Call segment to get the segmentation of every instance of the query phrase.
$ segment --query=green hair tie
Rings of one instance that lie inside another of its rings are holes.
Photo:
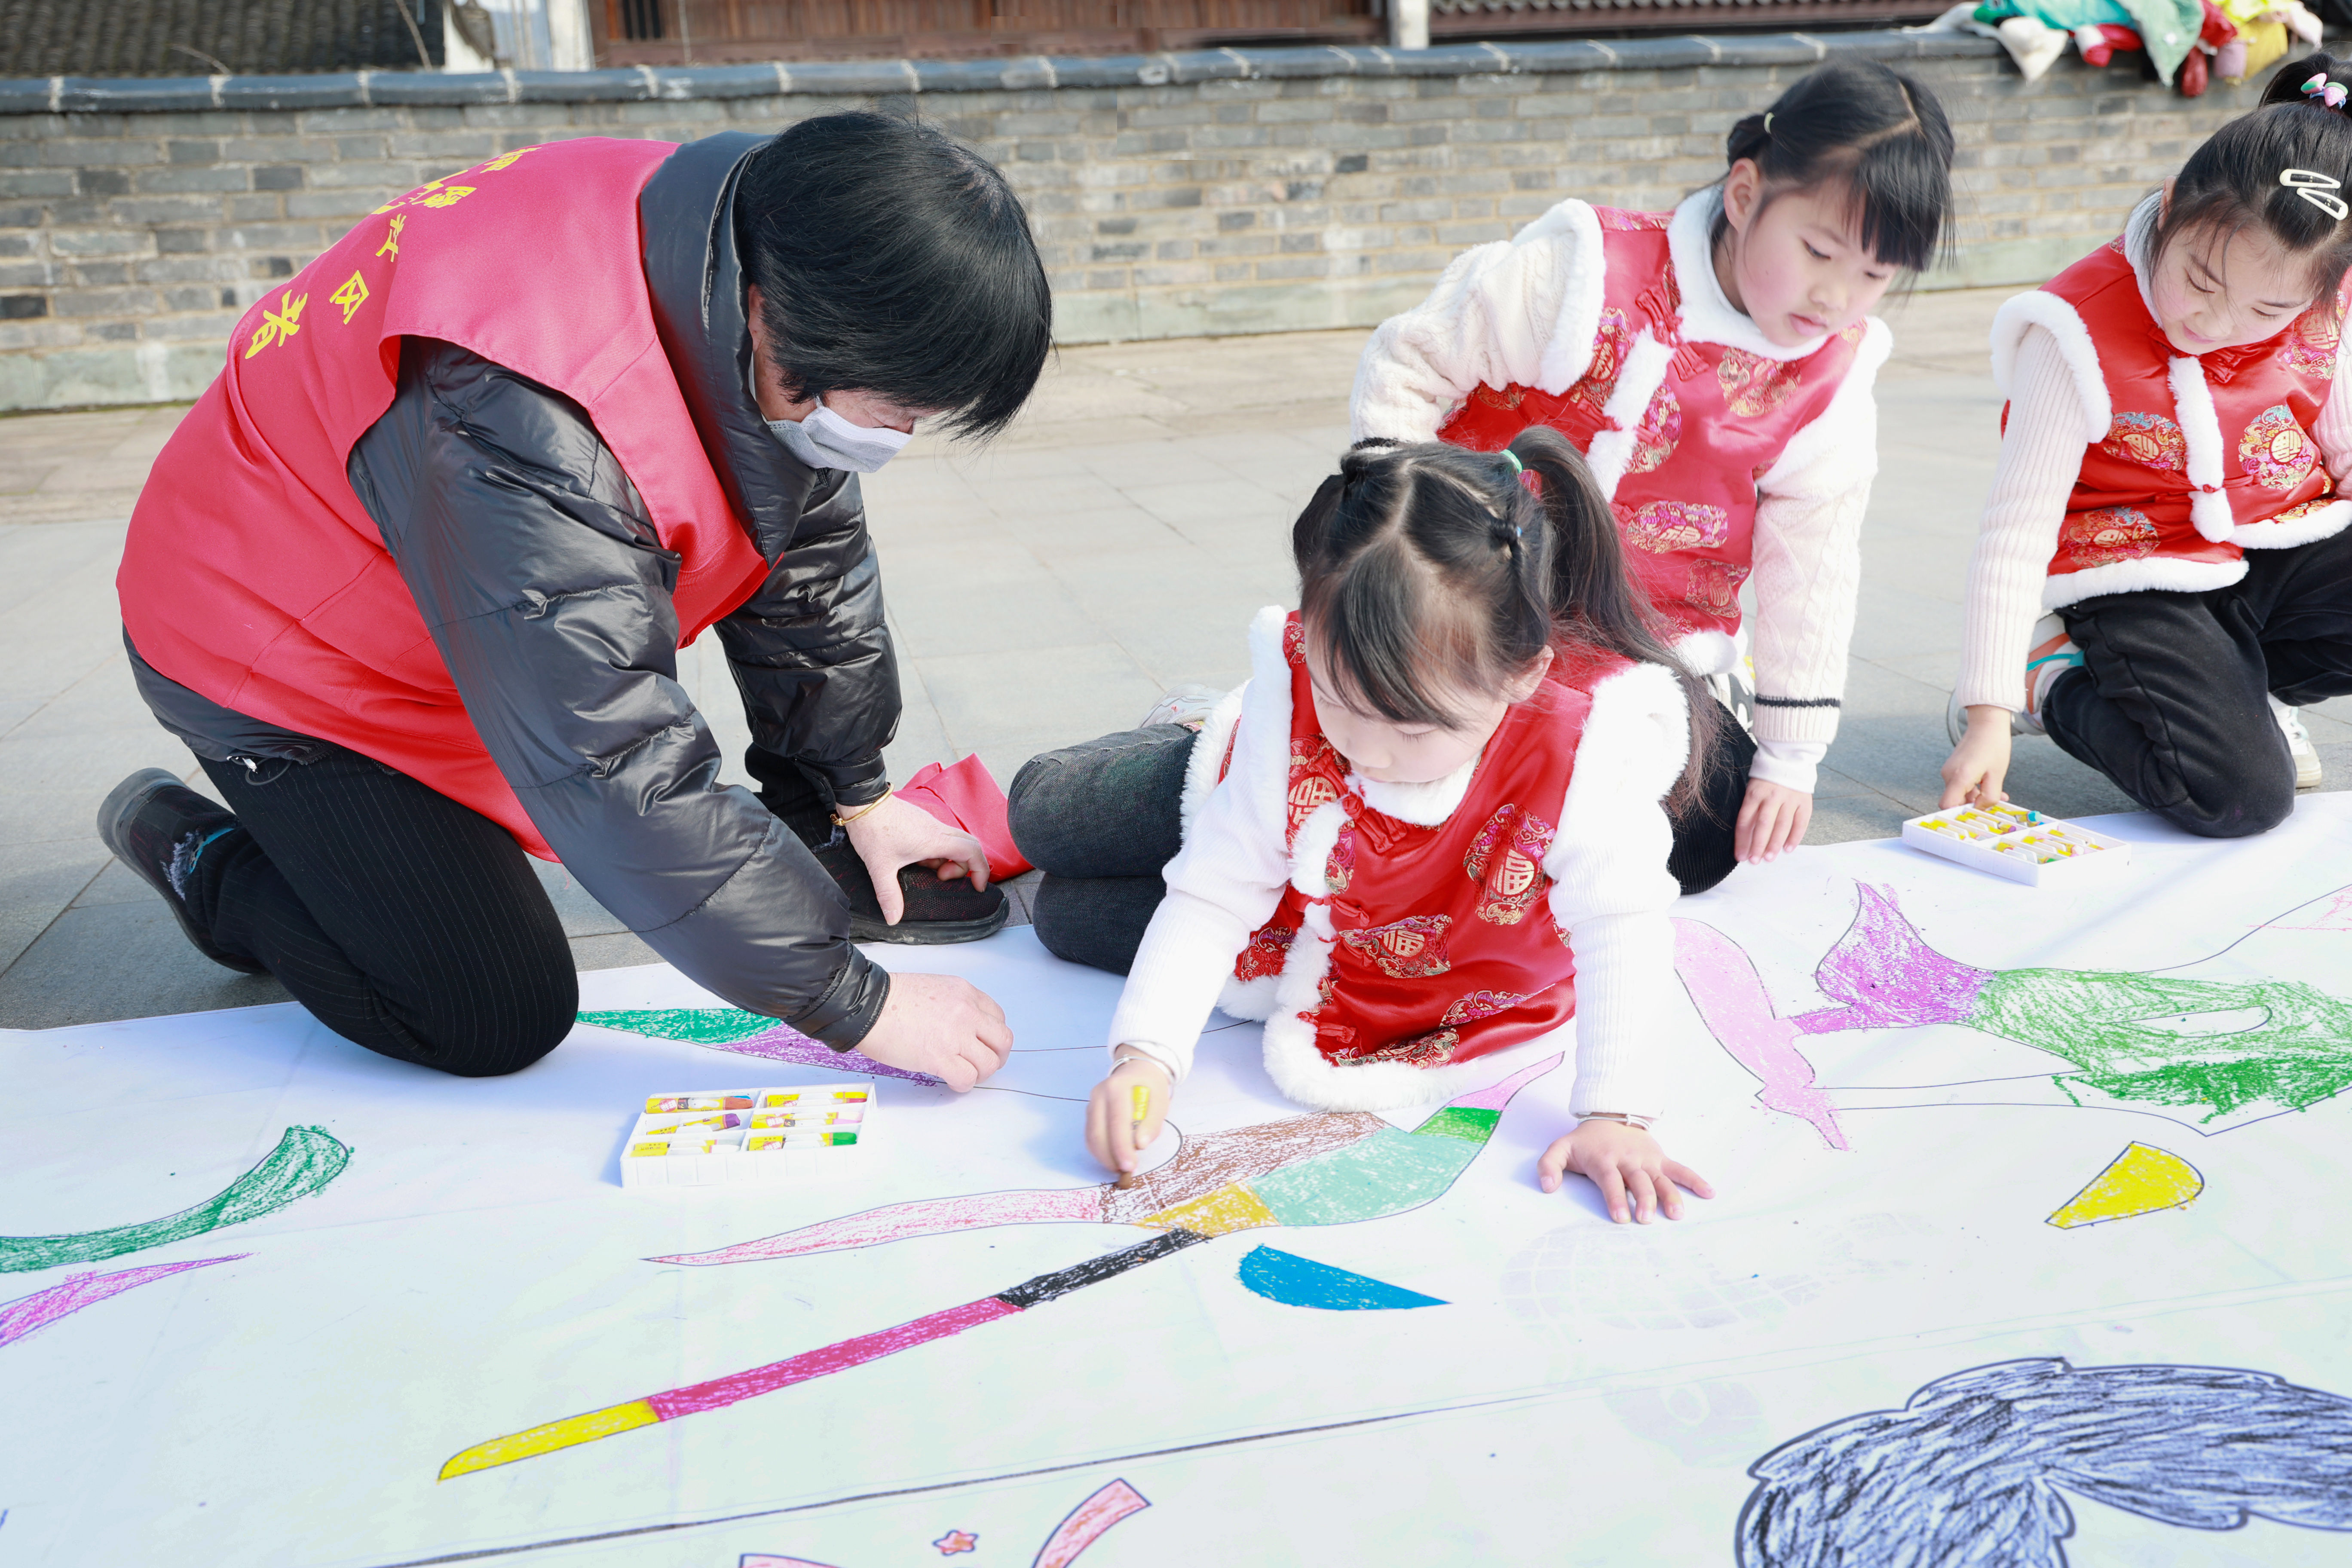
[[[1509,466],[1515,476],[1524,472],[1523,463],[1513,452],[1506,448],[1498,454]]]

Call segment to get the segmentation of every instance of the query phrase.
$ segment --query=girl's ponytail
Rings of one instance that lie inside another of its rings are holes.
[[[1538,592],[1556,642],[1581,643],[1637,661],[1659,664],[1675,672],[1685,692],[1689,713],[1692,760],[1669,797],[1678,810],[1700,798],[1706,760],[1711,753],[1719,705],[1658,637],[1645,598],[1633,582],[1614,518],[1585,461],[1565,437],[1547,426],[1530,426],[1512,440],[1506,451],[1541,488],[1537,510],[1547,535],[1539,550],[1523,552],[1546,561],[1543,581],[1526,584],[1531,595]]]

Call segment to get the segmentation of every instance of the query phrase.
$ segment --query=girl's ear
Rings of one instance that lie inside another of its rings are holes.
[[[1553,662],[1554,652],[1551,647],[1547,646],[1507,684],[1504,692],[1507,702],[1516,704],[1526,700],[1536,692]]]
[[[2168,214],[2169,205],[2177,182],[2175,176],[2167,176],[2161,184],[2159,191],[2159,209],[2158,225],[2160,229]]]
[[[1726,220],[1735,231],[1744,234],[1753,217],[1762,184],[1760,169],[1753,159],[1742,158],[1732,163],[1723,182],[1723,202]]]

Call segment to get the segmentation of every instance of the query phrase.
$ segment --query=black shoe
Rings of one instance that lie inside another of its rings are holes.
[[[244,974],[268,973],[266,966],[220,949],[190,915],[181,889],[202,851],[226,834],[241,831],[234,816],[181,784],[175,776],[158,767],[132,773],[111,791],[100,808],[96,826],[102,841],[117,858],[163,895],[192,944],[214,963]]]
[[[835,842],[812,847],[812,853],[840,887],[851,908],[850,935],[853,941],[922,945],[956,943],[982,940],[1001,929],[1009,919],[1010,904],[997,885],[977,892],[963,876],[942,881],[925,865],[903,867],[898,875],[905,910],[898,925],[885,924],[868,869],[844,835]]]

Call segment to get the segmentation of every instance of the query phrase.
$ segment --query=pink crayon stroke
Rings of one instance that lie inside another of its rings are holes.
[[[711,1048],[792,1064],[878,1076],[936,1086],[945,1081],[932,1075],[887,1065],[854,1049],[842,1053],[785,1025],[779,1024],[772,1028],[731,1043],[700,1042]]]
[[[699,1267],[784,1258],[865,1246],[978,1226],[1063,1221],[1103,1223],[1104,1187],[1099,1185],[1068,1189],[1020,1190],[910,1201],[707,1252],[651,1258],[648,1261]]]
[[[832,1568],[832,1565],[821,1563],[809,1560],[762,1553],[746,1553],[740,1558],[738,1568]]]
[[[1723,934],[1698,921],[1676,919],[1675,968],[1707,1028],[1728,1053],[1765,1086],[1756,1098],[1769,1109],[1809,1121],[1833,1150],[1850,1149],[1832,1105],[1814,1083],[1814,1067],[1793,1043],[1801,1030],[1796,1021],[1778,1016],[1748,954]]]
[[[1551,1057],[1531,1064],[1505,1079],[1483,1089],[1469,1092],[1446,1102],[1448,1107],[1503,1110],[1518,1090],[1533,1080],[1549,1072],[1564,1059],[1564,1053],[1557,1053]]]
[[[993,1295],[878,1331],[844,1341],[756,1368],[651,1395],[645,1401],[663,1422],[725,1406],[805,1381],[851,1368],[1021,1311],[1021,1308]]]
[[[2352,932],[2352,888],[2345,888],[2326,896],[2329,900],[2326,907],[2313,913],[2308,924],[2287,924],[2294,915],[2311,908],[2315,900],[2258,929],[2329,932]]]
[[[1121,1478],[1108,1484],[1079,1503],[1064,1520],[1040,1549],[1031,1568],[1066,1568],[1109,1529],[1125,1519],[1151,1506],[1148,1500]]]
[[[5,1346],[89,1306],[140,1286],[189,1270],[239,1259],[251,1255],[232,1255],[215,1258],[137,1268],[108,1274],[85,1273],[69,1276],[60,1284],[0,1305],[0,1346]]]

